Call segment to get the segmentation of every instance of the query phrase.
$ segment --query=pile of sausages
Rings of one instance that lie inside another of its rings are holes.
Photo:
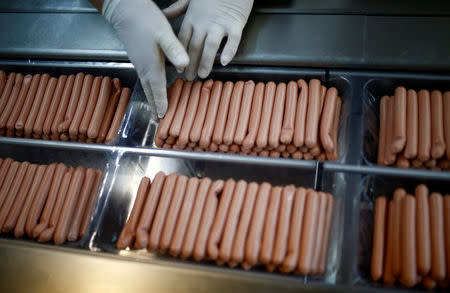
[[[428,188],[423,184],[416,187],[414,195],[407,194],[403,188],[396,189],[392,200],[388,200],[386,196],[377,197],[375,208],[374,231],[372,254],[371,273],[373,280],[377,281],[382,279],[384,283],[392,285],[398,280],[404,287],[411,287],[421,284],[429,290],[438,286],[446,288],[450,285],[450,195],[443,196],[439,193],[429,193]]]
[[[395,165],[402,168],[416,168],[438,170],[450,170],[450,90],[443,94],[437,90],[430,92],[426,90],[421,90],[417,93],[416,91],[411,89],[407,90],[403,87],[397,87],[393,97],[383,96],[380,102],[380,124],[378,154],[378,165]]]
[[[13,232],[14,237],[19,238],[25,235],[40,242],[52,241],[58,245],[68,241],[76,241],[86,235],[91,219],[91,215],[95,205],[103,174],[103,170],[86,169],[82,167],[74,168],[55,163],[48,165],[31,164],[27,162],[19,162],[9,158],[0,160],[0,228],[2,233],[8,233]]]
[[[308,83],[302,80],[276,84],[272,82],[256,84],[252,81],[225,82],[212,80],[191,82],[177,79],[168,90],[169,102],[167,114],[160,122],[155,137],[155,143],[158,147],[189,150],[233,153],[237,154],[292,158],[299,159],[336,160],[338,156],[338,148],[337,143],[340,112],[342,102],[335,87],[327,88],[314,78]]]
[[[116,137],[127,107],[131,93],[130,89],[121,87],[119,79],[99,76],[95,77],[89,74],[79,73],[75,75],[61,75],[57,78],[46,74],[24,75],[12,72],[8,74],[0,70],[0,135],[2,136],[73,141],[92,143],[101,143],[108,142]]]
[[[131,247],[137,249],[146,248],[150,251],[157,251],[185,259],[193,257],[194,261],[211,260],[220,265],[226,264],[231,267],[241,266],[246,269],[261,265],[271,272],[276,269],[284,273],[294,272],[304,274],[323,274],[326,269],[326,261],[334,202],[333,195],[290,185],[283,187],[265,183],[259,184],[254,182],[248,183],[243,180],[236,182],[232,179],[213,181],[209,178],[190,178],[174,173],[167,176],[159,171],[152,182],[146,176],[141,180],[133,208],[117,242],[117,249]]]

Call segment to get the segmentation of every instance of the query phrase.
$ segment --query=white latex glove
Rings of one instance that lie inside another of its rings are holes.
[[[202,78],[206,78],[209,74],[212,68],[216,54],[223,38],[228,37],[227,41],[223,50],[220,61],[223,66],[227,65],[234,57],[238,48],[240,42],[243,29],[248,19],[253,4],[253,0],[191,0],[182,24],[179,34],[179,38],[184,47],[188,50],[190,62],[185,71],[186,79],[193,80],[197,74]]]
[[[187,66],[189,62],[189,58],[185,50],[176,37],[166,17],[152,0],[105,0],[102,9],[102,13],[108,21],[113,26],[121,40],[124,44],[130,60],[134,65],[141,82],[143,89],[152,109],[156,109],[158,117],[163,117],[166,113],[168,104],[167,99],[165,65],[165,60],[164,56],[165,54],[172,64],[179,69]]]

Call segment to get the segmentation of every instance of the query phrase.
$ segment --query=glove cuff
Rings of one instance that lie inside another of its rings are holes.
[[[102,13],[108,22],[111,23],[111,19],[114,11],[117,5],[119,4],[120,0],[104,0],[102,8]]]

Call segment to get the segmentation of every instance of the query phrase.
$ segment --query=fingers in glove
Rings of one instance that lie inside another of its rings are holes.
[[[185,71],[185,75],[188,80],[194,80],[196,76],[198,67],[200,60],[201,55],[205,40],[206,35],[204,32],[198,31],[194,31],[192,38],[189,44],[189,60],[190,58],[189,64],[186,69]]]
[[[187,9],[189,4],[189,0],[179,0],[177,1],[166,8],[162,9],[162,11],[167,18],[169,19],[177,17],[185,13]]]
[[[189,63],[189,57],[185,49],[176,37],[171,29],[164,32],[158,40],[159,45],[162,50],[172,64],[177,68],[185,68]]]
[[[224,67],[225,66],[233,59],[237,51],[241,38],[242,32],[240,31],[236,31],[238,32],[232,32],[228,33],[228,38],[222,53],[221,56],[221,63]]]
[[[198,74],[200,78],[206,78],[210,73],[213,66],[216,55],[222,40],[224,36],[224,32],[222,28],[218,26],[214,26],[208,33],[205,42],[201,59],[199,65]]]
[[[148,70],[146,74],[141,77],[141,80],[144,91],[151,105],[151,101],[153,97],[153,99],[156,107],[156,111],[159,118],[164,117],[168,106],[166,84],[166,78],[164,58],[162,51],[158,49],[159,58],[157,62],[154,62],[148,65]],[[148,89],[148,88],[150,88],[150,94]]]

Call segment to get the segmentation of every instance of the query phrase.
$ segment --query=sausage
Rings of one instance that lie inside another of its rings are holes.
[[[298,84],[294,81],[290,81],[287,86],[286,99],[283,123],[280,136],[280,142],[287,145],[291,143],[294,135],[294,127],[296,115],[297,102],[298,94]]]
[[[200,81],[198,81],[193,84],[191,92],[189,98],[189,100],[186,112],[181,128],[177,143],[179,145],[186,145],[189,141],[189,134],[191,130],[192,125],[194,121],[198,106],[199,102],[201,88],[203,83]]]
[[[29,113],[35,97],[40,81],[41,75],[37,74],[32,77],[32,79],[31,84],[27,93],[26,92],[26,97],[22,106],[19,110],[20,113],[16,119],[15,125],[14,125],[17,131],[21,132],[22,131],[24,127]],[[6,86],[5,88],[5,92],[7,90]]]
[[[226,181],[221,195],[215,219],[213,224],[208,242],[208,256],[213,260],[217,259],[219,252],[218,243],[223,237],[224,228],[227,217],[230,207],[231,201],[234,195],[235,186],[236,184],[234,180],[230,178]]]
[[[40,109],[40,105],[41,105],[50,77],[48,74],[43,74],[40,79],[38,88],[34,97],[31,98],[33,98],[33,102],[28,114],[24,121],[26,121],[23,128],[18,128],[17,123],[21,122],[19,118],[18,122],[16,123],[16,129],[23,129],[24,131],[25,136],[28,137],[31,135],[36,118]]]
[[[427,187],[423,184],[417,186],[415,190],[416,204],[417,209],[416,213],[416,217],[417,225],[416,223],[417,245],[417,265],[419,274],[423,276],[427,276],[430,271],[431,267],[430,227],[430,219],[429,202],[428,197],[429,193]]]
[[[184,240],[183,245],[181,251],[181,258],[185,259],[191,256],[194,246],[195,241],[197,237],[197,234],[201,218],[201,214],[205,203],[207,194],[210,186],[211,186],[211,179],[207,178],[203,178],[200,182],[197,192],[195,201],[194,206],[192,210]]]
[[[415,225],[416,203],[415,199],[412,195],[407,195],[400,201],[401,209],[401,248],[401,257],[402,263],[400,281],[405,287],[413,287],[416,283],[418,278],[417,273],[416,250],[416,229]]]
[[[201,90],[199,104],[192,128],[189,135],[190,141],[197,143],[200,139],[203,127],[207,113],[210,96],[211,89],[214,83],[212,80],[208,80],[204,82]]]
[[[292,158],[294,159],[301,160],[303,157],[303,153],[300,151],[296,151],[292,154]]]
[[[271,150],[269,154],[270,157],[275,158],[279,158],[281,154],[279,154],[281,153],[275,150]]]
[[[183,120],[185,115],[188,102],[193,84],[193,82],[191,81],[186,81],[183,86],[179,100],[172,123],[169,130],[169,135],[176,137],[178,137],[179,136],[182,125]]]
[[[317,228],[316,237],[314,242],[317,246],[313,252],[312,263],[312,267],[311,274],[318,274],[320,267],[320,260],[321,248],[323,241],[325,230],[325,225],[327,214],[327,203],[328,205],[327,195],[323,192],[318,192],[319,202],[319,212],[317,224]]]
[[[431,94],[430,102],[431,106],[431,156],[434,160],[440,158],[445,155],[446,145],[444,139],[444,129],[443,125],[444,121],[443,114],[443,100],[441,91],[434,90]]]
[[[450,115],[447,113],[450,113],[450,91],[446,91],[443,96],[443,110],[445,114],[444,115],[444,133],[446,149],[446,156],[447,160],[450,160]]]
[[[315,246],[314,240],[316,239],[318,217],[319,215],[319,198],[315,191],[309,188],[307,191],[305,211],[305,215],[302,232],[299,257],[297,269],[301,274],[307,274],[311,272],[313,267],[313,254]]]
[[[187,176],[178,176],[175,187],[167,214],[167,218],[165,222],[159,246],[160,251],[163,252],[169,248],[170,244],[178,217],[183,201],[185,193],[188,180]]]
[[[303,156],[304,160],[310,160],[314,159],[314,156],[310,153],[306,152],[308,153],[304,153]]]
[[[223,141],[223,137],[227,120],[230,101],[234,86],[233,82],[228,81],[224,83],[221,97],[217,115],[215,123],[213,135],[212,140],[215,144],[220,145]]]
[[[268,205],[271,189],[272,188],[270,184],[265,182],[260,185],[257,195],[251,222],[246,242],[245,251],[245,261],[244,268],[246,269],[253,266],[257,263],[261,245],[262,237],[264,226],[264,220],[266,217],[266,212]]]
[[[70,226],[69,232],[67,237],[68,241],[77,241],[79,232],[81,225],[82,215],[87,203],[88,199],[92,192],[94,185],[96,174],[94,169],[88,168],[86,171],[85,178],[79,197],[76,208],[74,212]]]
[[[191,214],[198,188],[200,180],[195,177],[189,179],[187,185],[182,207],[180,213],[172,240],[170,246],[169,253],[175,257],[179,255],[182,247],[188,224]]]
[[[376,199],[375,208],[374,228],[373,237],[372,253],[371,270],[371,276],[374,281],[378,281],[382,277],[383,273],[384,263],[385,262],[384,257],[385,255],[384,248],[386,229],[387,199],[385,196],[381,196]]]
[[[201,148],[207,148],[210,144],[214,129],[214,126],[217,114],[219,104],[223,85],[222,81],[215,81],[212,87],[209,102],[208,109],[203,127],[201,134],[200,140],[199,144]]]
[[[2,112],[0,112],[0,130],[4,130],[13,110],[14,110],[15,106],[15,105],[19,103],[20,95],[21,90],[23,86],[24,78],[22,74],[18,73],[16,76],[15,81],[13,88],[9,97],[7,97],[8,100]]]
[[[412,159],[416,158],[417,154],[418,146],[418,107],[417,95],[416,91],[410,89],[407,92],[407,107],[406,116],[407,118],[406,139],[407,137],[404,155],[407,159]]]
[[[0,210],[0,229],[2,229],[8,215],[15,200],[22,183],[22,181],[26,173],[27,169],[30,164],[31,163],[25,162],[20,163],[14,175],[14,178],[5,197],[2,195],[3,204]]]
[[[242,145],[244,139],[247,133],[248,129],[251,110],[252,102],[255,88],[255,84],[252,80],[245,82],[239,115],[239,118],[236,131],[234,137],[234,143],[238,145]]]
[[[429,160],[430,156],[431,148],[431,116],[430,93],[426,90],[420,90],[418,94],[418,104],[419,116],[418,114],[419,120],[419,128],[418,135],[419,133],[418,154],[418,159],[423,162]]]
[[[269,137],[269,132],[270,124],[275,96],[276,86],[274,82],[268,82],[266,85],[264,95],[263,106],[261,118],[257,136],[256,140],[256,144],[259,148],[263,148],[267,146],[267,144]]]
[[[6,73],[2,70],[0,70],[0,95],[1,95],[5,86],[7,81],[7,77]]]
[[[423,165],[428,168],[430,168],[430,169],[435,167],[437,163],[437,161],[435,160],[429,160],[425,162],[424,163]]]
[[[48,194],[42,214],[40,216],[39,224],[35,226],[32,232],[32,238],[36,238],[48,227],[50,218],[56,201],[57,200],[58,190],[62,180],[67,168],[64,164],[61,163],[56,166]]]
[[[74,170],[72,167],[69,167],[65,173],[59,186],[58,192],[54,206],[48,223],[48,227],[43,231],[39,234],[38,242],[48,242],[53,238],[54,234],[62,209],[67,193]]]
[[[282,191],[282,187],[276,186],[278,187],[272,187],[270,195],[270,199],[267,213],[265,218],[264,231],[262,240],[262,244],[259,258],[259,262],[263,264],[271,263],[272,257],[273,248],[275,240],[275,233],[277,226],[281,195]]]
[[[229,107],[227,121],[223,137],[223,143],[227,145],[231,145],[233,143],[233,139],[235,134],[239,117],[239,113],[241,106],[241,102],[243,94],[244,86],[244,81],[238,81],[234,85]]]
[[[111,77],[105,76],[102,81],[99,94],[95,108],[91,118],[87,132],[87,136],[90,138],[95,139],[98,137],[101,126],[106,110],[111,92]],[[75,85],[74,90],[75,92]]]
[[[239,221],[239,217],[243,206],[244,197],[247,189],[247,184],[244,180],[240,180],[235,184],[230,184],[234,190],[232,188],[230,192],[232,195],[231,205],[229,209],[228,214],[222,214],[223,218],[222,221],[226,222],[223,229],[223,233],[220,246],[219,255],[219,260],[222,262],[229,262],[231,258],[231,255]]]
[[[69,75],[64,86],[64,88],[58,108],[54,119],[52,123],[51,130],[52,134],[57,135],[59,135],[59,131],[58,129],[59,125],[63,122],[68,107],[69,101],[71,96],[75,81],[75,76],[73,75]]]
[[[103,175],[103,171],[99,169],[97,170],[96,171],[96,175],[93,188],[92,188],[88,203],[87,203],[81,224],[80,230],[79,233],[79,238],[82,238],[87,234],[90,222],[91,222],[91,216],[94,208],[97,201],[98,196],[100,187],[102,183]]]
[[[253,216],[253,209],[259,188],[259,184],[252,182],[247,185],[247,189],[245,195],[238,226],[236,232],[234,239],[233,248],[231,254],[231,262],[236,263],[241,263],[244,259],[244,255],[245,243],[246,239],[249,229],[251,220]]]
[[[285,105],[286,91],[286,83],[279,83],[276,88],[276,92],[275,97],[270,125],[269,132],[269,144],[272,148],[276,148],[279,146],[281,130],[283,119],[284,109]]]
[[[168,91],[168,108],[164,118],[160,119],[159,125],[157,131],[157,136],[164,140],[168,137],[169,130],[173,121],[177,107],[180,97],[184,82],[181,78],[177,78],[171,86]]]
[[[422,279],[422,284],[426,290],[432,290],[437,286],[437,282],[429,276],[424,276]]]
[[[337,92],[336,88],[332,87],[327,90],[326,99],[325,97],[324,106],[321,119],[320,126],[320,137],[321,143],[326,152],[331,153],[335,152],[334,148],[338,147],[334,143],[333,136],[332,138],[333,133],[334,117],[336,113],[337,97],[338,92]]]
[[[68,102],[67,109],[65,113],[63,121],[58,125],[58,132],[63,133],[68,131],[71,123],[74,117],[75,113],[80,97],[84,81],[85,76],[84,73],[79,72],[75,77],[74,83],[69,101]]]
[[[395,102],[393,97],[392,97],[388,99],[388,104],[386,124],[387,129],[386,134],[386,138],[384,160],[384,164],[387,165],[391,165],[395,162],[396,158],[396,156],[394,152],[393,153],[392,142],[394,131],[394,119],[393,114],[394,116],[394,110]]]
[[[321,153],[321,149],[319,145],[316,146],[311,149],[310,150],[311,155],[315,157],[316,157]]]
[[[87,131],[94,111],[98,98],[103,77],[101,76],[97,76],[92,80],[92,85],[90,89],[89,96],[84,112],[83,117],[79,126],[78,133],[84,136],[87,136]]]
[[[395,90],[395,94],[393,102],[394,103],[393,122],[393,131],[391,144],[392,152],[394,153],[398,153],[402,151],[406,143],[406,114],[407,106],[406,95],[407,93],[405,87],[397,87]]]
[[[44,136],[48,136],[51,134],[51,130],[52,124],[55,118],[57,110],[59,106],[65,85],[67,80],[67,76],[65,75],[60,75],[57,82],[53,95],[50,100],[50,103],[47,114],[45,117],[44,124],[43,122],[42,132]]]
[[[3,162],[2,166],[1,175],[3,175],[0,181],[2,181],[0,185],[1,186],[0,191],[0,207],[2,206],[5,199],[8,193],[15,176],[16,173],[19,166],[19,162],[13,160],[8,158]]]
[[[394,216],[394,241],[392,269],[392,274],[396,277],[400,275],[401,265],[401,247],[400,243],[401,227],[401,200],[406,196],[406,192],[403,188],[399,188],[394,191],[394,203],[395,201],[394,208],[395,211]]]
[[[33,135],[37,137],[42,137],[44,123],[55,91],[58,80],[56,78],[52,77],[51,77],[48,82],[43,96],[41,106],[37,105],[39,108],[39,112],[38,112],[33,124],[31,125],[32,129]]]
[[[195,260],[198,261],[202,260],[205,256],[207,243],[211,227],[213,223],[216,211],[218,199],[217,200],[218,194],[222,192],[224,185],[224,180],[218,180],[212,183],[207,195],[205,206],[202,215],[201,221],[199,226],[194,249],[193,255]]]
[[[391,285],[395,283],[395,278],[393,274],[393,268],[394,248],[395,240],[397,240],[396,235],[394,235],[395,231],[394,226],[396,214],[396,208],[395,201],[391,200],[388,207],[387,232],[386,250],[384,262],[383,283]]]
[[[410,166],[410,162],[409,160],[405,158],[403,154],[402,154],[398,156],[396,165],[398,166],[396,167],[405,168],[409,168]]]
[[[99,138],[102,138],[104,133],[107,133],[106,137],[105,142],[109,142],[114,139],[117,135],[119,131],[120,126],[124,117],[131,95],[131,89],[124,87],[126,88],[122,88],[122,93],[121,91],[120,98],[116,110],[112,119],[112,121],[108,132],[103,132],[103,127],[100,128]],[[108,118],[103,121],[111,120],[109,114],[109,107],[106,112],[105,117],[108,115]]]
[[[79,99],[77,103],[75,112],[73,114],[72,119],[69,125],[69,135],[72,139],[78,135],[78,130],[84,115],[92,87],[94,78],[92,75],[88,74],[84,76],[84,77],[80,93]]]
[[[251,108],[249,121],[248,128],[248,132],[244,139],[242,143],[242,148],[245,150],[251,150],[255,144],[255,141],[257,136],[261,118],[262,112],[261,114],[262,109],[264,92],[265,88],[265,84],[259,81],[256,85],[253,96]]]
[[[429,200],[430,208],[430,216],[431,238],[431,276],[437,281],[444,280],[446,277],[445,245],[444,240],[444,212],[443,199],[441,194],[437,193],[432,193]]]
[[[283,191],[281,197],[281,201],[279,214],[274,248],[272,256],[271,263],[277,266],[281,264],[285,257],[287,253],[287,246],[290,228],[291,214],[294,198],[295,188],[292,184],[283,188]]]
[[[148,249],[152,251],[152,250],[158,249],[163,229],[163,227],[167,217],[167,213],[173,193],[178,175],[177,173],[173,173],[166,177],[157,209],[155,216],[149,236]]]
[[[10,73],[8,76],[7,80],[0,98],[0,113],[4,113],[3,112],[8,102],[15,83],[16,83],[17,78],[17,74],[15,73]]]
[[[53,163],[46,168],[45,173],[40,184],[35,196],[29,213],[27,218],[26,223],[25,229],[28,236],[32,237],[33,230],[37,223],[40,216],[46,200],[47,198],[48,192],[50,188],[53,176],[57,164]]]
[[[8,132],[13,133],[15,129],[15,125],[23,108],[29,90],[32,85],[34,80],[32,75],[26,75],[23,79],[22,86],[16,102],[10,116],[9,117],[6,126]],[[34,82],[34,90],[37,90],[38,80]],[[14,134],[10,135],[14,137]]]
[[[309,83],[309,96],[306,116],[305,139],[305,145],[310,148],[314,147],[317,144],[319,120],[320,116],[320,104],[321,84],[318,79],[312,79]]]
[[[333,217],[334,203],[334,199],[332,195],[328,193],[327,196],[327,201],[326,220],[325,224],[324,237],[322,241],[320,250],[321,250],[320,254],[319,263],[319,274],[323,274],[325,272],[326,268],[326,260],[327,256],[329,239],[330,235],[332,219]]]
[[[162,172],[158,172],[150,186],[144,192],[146,197],[145,204],[142,208],[142,212],[140,212],[140,217],[135,219],[140,221],[135,223],[137,223],[136,230],[136,239],[133,246],[137,249],[146,248],[148,244],[149,229],[153,220],[158,203],[161,195],[161,191],[163,187],[165,179],[165,174]],[[122,246],[122,247],[126,248],[126,246]],[[141,185],[143,182],[141,180]],[[141,203],[144,204],[144,202]]]
[[[445,233],[445,244],[447,271],[447,279],[450,279],[450,233],[447,231],[450,231],[450,194],[446,194],[444,198],[444,218],[445,224],[444,228],[446,232]]]

